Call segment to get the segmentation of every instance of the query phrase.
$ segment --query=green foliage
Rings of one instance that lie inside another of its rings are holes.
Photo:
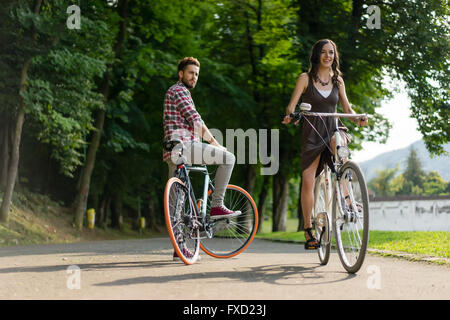
[[[422,170],[422,165],[415,149],[413,148],[412,148],[408,157],[407,162],[407,166],[405,172],[403,173],[405,180],[411,182],[412,185],[415,185],[420,187],[423,185],[424,173],[423,168]]]
[[[420,131],[423,135],[427,148],[431,153],[438,154],[443,153],[442,144],[448,142],[450,134],[450,123],[449,119],[450,109],[448,71],[450,67],[450,44],[448,40],[450,33],[448,21],[449,7],[447,2],[438,0],[420,1],[398,0],[389,3],[380,3],[380,10],[382,14],[381,30],[369,30],[363,26],[363,34],[366,41],[361,53],[366,55],[365,61],[374,65],[382,65],[392,77],[404,80],[407,85],[412,104],[411,108],[413,116],[418,120]]]
[[[447,191],[446,193],[447,186],[449,183],[444,180],[440,175],[439,173],[435,171],[430,171],[426,176],[424,180],[423,185],[424,193],[427,195],[436,195],[445,194],[449,192]]]
[[[422,167],[422,165],[414,148],[411,148],[407,161],[407,166],[404,172],[396,176],[398,172],[398,166],[394,169],[377,170],[377,176],[368,183],[369,188],[373,190],[377,196],[411,195],[439,195],[450,194],[448,187],[450,183],[445,181],[437,171],[433,171],[425,173]]]
[[[25,102],[28,120],[33,122],[36,132],[26,132],[36,136],[39,141],[52,146],[52,155],[60,164],[61,173],[70,176],[83,161],[82,149],[87,135],[92,128],[91,110],[104,107],[101,95],[95,92],[97,88],[96,79],[105,72],[108,60],[111,56],[108,52],[111,48],[111,38],[106,24],[102,19],[102,10],[83,16],[82,23],[83,27],[81,31],[66,29],[67,1],[43,2],[40,14],[33,14],[28,4],[23,0],[8,9],[8,24],[24,32],[13,33],[7,28],[2,36],[13,37],[15,42],[24,45],[23,51],[24,55],[7,56],[9,63],[16,66],[16,71],[24,62],[24,56],[32,57],[31,64],[27,74],[28,78],[26,90],[21,93]],[[32,28],[36,34],[37,44],[33,45],[26,39]],[[14,95],[14,86],[4,95]],[[7,103],[9,110],[14,111],[15,104]],[[11,49],[16,51],[17,47]]]
[[[398,167],[391,169],[377,170],[377,176],[369,182],[368,187],[375,191],[376,195],[389,196],[394,195],[395,191],[395,186],[392,181],[398,171]]]
[[[403,252],[448,258],[450,257],[450,252],[448,249],[450,245],[450,232],[425,232],[423,231],[407,232],[370,231],[370,236],[369,247],[384,250]]]
[[[62,173],[68,177],[76,176],[84,162],[85,149],[94,125],[96,110],[104,109],[107,115],[90,188],[90,202],[97,203],[103,197],[119,195],[127,207],[135,211],[138,197],[159,214],[162,210],[161,203],[163,188],[166,181],[166,166],[162,161],[162,110],[165,91],[177,80],[177,61],[186,56],[196,56],[201,62],[199,81],[192,94],[198,110],[208,127],[221,130],[259,128],[280,129],[280,173],[271,180],[291,179],[289,211],[294,213],[298,195],[298,179],[300,171],[300,135],[298,127],[280,125],[281,120],[298,76],[308,69],[310,49],[317,39],[328,38],[336,41],[341,57],[341,66],[349,100],[356,112],[365,112],[373,116],[368,127],[360,128],[346,121],[353,138],[351,148],[359,149],[363,140],[384,142],[391,126],[376,110],[392,93],[384,88],[383,79],[388,76],[406,81],[413,104],[411,108],[430,151],[441,153],[440,145],[449,140],[448,74],[448,7],[444,2],[433,0],[423,2],[400,0],[379,4],[382,13],[381,30],[366,28],[366,4],[356,1],[271,0],[263,1],[252,0],[196,1],[137,0],[129,1],[125,20],[118,15],[123,1],[116,7],[109,7],[104,0],[81,1],[81,30],[69,30],[66,26],[68,2],[63,0],[44,1],[39,14],[32,14],[32,0],[8,1],[0,9],[0,114],[13,118],[19,101],[18,86],[22,66],[28,58],[32,58],[25,91],[21,94],[26,104],[26,136],[47,145],[52,157],[58,161]],[[379,193],[392,194],[415,192],[430,194],[449,192],[450,186],[433,174],[422,174],[411,165],[410,170],[396,177],[393,171],[381,172],[373,185]],[[248,166],[235,166],[232,183],[244,185],[247,181]],[[123,45],[116,51],[115,45],[119,36],[120,24],[126,22]],[[262,188],[262,177],[257,175],[254,198]],[[109,80],[109,91],[105,93],[103,79]]]

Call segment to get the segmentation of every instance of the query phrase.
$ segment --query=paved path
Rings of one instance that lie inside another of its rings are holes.
[[[191,266],[172,261],[171,243],[165,237],[141,240],[109,241],[56,245],[18,246],[0,248],[0,299],[189,299],[284,299],[294,300],[316,299],[450,299],[450,267],[368,255],[362,269],[355,275],[347,274],[340,263],[337,253],[333,252],[327,266],[319,266],[316,252],[305,252],[301,245],[260,240],[255,240],[246,252],[232,259],[215,259],[203,253],[201,261]]]

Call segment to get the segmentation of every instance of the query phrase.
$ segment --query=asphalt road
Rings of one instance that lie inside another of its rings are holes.
[[[172,247],[167,237],[140,240],[110,241],[54,245],[18,246],[0,248],[0,299],[160,299],[164,300],[229,299],[273,299],[277,300],[336,299],[450,299],[450,267],[368,255],[360,271],[355,275],[348,274],[341,265],[337,253],[333,252],[327,266],[319,266],[317,252],[305,251],[301,245],[260,240],[255,240],[243,254],[230,259],[215,259],[203,253],[201,261],[191,266],[172,261]]]

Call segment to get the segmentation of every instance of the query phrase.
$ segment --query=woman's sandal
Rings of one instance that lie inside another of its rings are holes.
[[[314,250],[319,248],[320,246],[319,242],[318,241],[314,236],[311,231],[312,231],[312,228],[308,228],[304,229],[305,233],[308,233],[309,239],[306,239],[306,237],[305,237],[306,241],[305,246],[305,250]]]

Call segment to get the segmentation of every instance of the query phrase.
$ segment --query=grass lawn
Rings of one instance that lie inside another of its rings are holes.
[[[369,248],[378,250],[402,252],[412,254],[417,254],[443,258],[450,258],[450,232],[425,232],[421,231],[403,232],[380,231],[372,230],[369,235]],[[304,232],[296,232],[298,221],[297,219],[288,219],[287,224],[287,232],[271,232],[271,220],[264,221],[262,233],[256,235],[257,238],[282,240],[285,241],[296,241],[305,242]]]

